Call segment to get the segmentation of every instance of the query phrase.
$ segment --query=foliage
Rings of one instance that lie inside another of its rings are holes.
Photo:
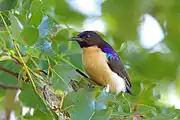
[[[95,88],[88,88],[89,83],[93,82],[80,75],[78,71],[83,71],[81,60],[81,51],[77,43],[68,42],[68,38],[77,34],[87,16],[82,14],[71,8],[67,1],[63,0],[1,0],[0,3],[0,77],[0,93],[1,111],[5,111],[7,120],[13,110],[17,119],[48,119],[46,120],[55,119],[90,120],[109,120],[134,119],[163,120],[180,119],[180,111],[174,108],[163,104],[159,101],[162,97],[167,95],[169,85],[175,84],[176,90],[179,94],[180,76],[179,70],[180,60],[180,39],[180,21],[180,0],[165,0],[167,1],[157,0],[106,0],[101,4],[102,12],[102,16],[94,16],[103,19],[107,25],[107,31],[103,36],[118,52],[124,62],[128,67],[128,71],[132,81],[134,95],[120,94],[118,96],[105,92],[103,88],[95,85]],[[157,20],[164,32],[164,40],[158,44],[166,48],[159,52],[154,51],[155,46],[149,50],[142,47],[139,42],[139,34],[137,30],[142,21],[141,17],[145,14],[149,14]],[[23,112],[23,107],[29,107],[31,110],[24,115]],[[18,93],[18,99],[15,97]],[[29,112],[34,109],[34,112]]]

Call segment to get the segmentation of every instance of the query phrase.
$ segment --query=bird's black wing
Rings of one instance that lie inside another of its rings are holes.
[[[126,70],[125,69],[123,64],[117,54],[118,53],[114,53],[117,55],[113,58],[108,58],[108,64],[112,71],[116,73],[125,80],[126,85],[126,89],[128,93],[132,94],[132,89],[131,91],[132,84],[131,86],[131,81]]]

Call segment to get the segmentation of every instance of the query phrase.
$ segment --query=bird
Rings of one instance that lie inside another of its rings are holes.
[[[82,50],[82,61],[84,68],[86,72],[90,78],[92,80],[99,85],[105,87],[107,92],[109,92],[119,94],[121,91],[132,95],[132,84],[129,76],[120,58],[115,50],[96,32],[94,31],[81,31],[77,36],[69,38],[69,40],[74,41],[78,43]]]

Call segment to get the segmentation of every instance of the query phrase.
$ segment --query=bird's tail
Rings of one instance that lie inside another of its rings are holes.
[[[126,92],[132,95],[133,95],[132,89],[127,85],[126,88]]]

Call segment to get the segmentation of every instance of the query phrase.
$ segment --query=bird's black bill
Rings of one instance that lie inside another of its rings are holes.
[[[73,38],[69,38],[69,40],[74,41],[82,41],[82,38],[78,37],[71,37]]]

